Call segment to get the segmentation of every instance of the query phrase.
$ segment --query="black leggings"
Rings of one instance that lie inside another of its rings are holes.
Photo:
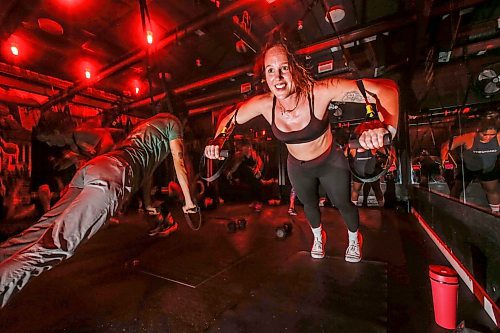
[[[350,201],[350,173],[347,160],[342,151],[338,146],[334,145],[324,153],[315,159],[310,161],[302,161],[298,160],[289,154],[287,164],[289,178],[292,185],[296,192],[299,199],[303,204],[305,213],[311,227],[315,228],[319,227],[321,223],[320,216],[318,187],[320,183],[326,191],[328,196],[332,202],[339,210],[349,230],[353,232],[358,230],[359,226],[359,221],[358,208]]]

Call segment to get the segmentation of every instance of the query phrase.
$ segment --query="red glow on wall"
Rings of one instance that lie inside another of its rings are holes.
[[[58,0],[60,4],[65,6],[72,7],[80,4],[84,1],[82,0]]]
[[[276,1],[274,0],[266,0],[267,2],[271,4],[272,3]]]

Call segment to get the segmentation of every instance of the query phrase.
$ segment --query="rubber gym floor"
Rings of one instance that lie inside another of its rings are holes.
[[[229,203],[214,210],[203,212],[204,226],[197,232],[188,227],[179,208],[174,211],[174,218],[179,224],[178,231],[165,238],[150,237],[147,233],[153,224],[150,217],[134,212],[120,217],[120,224],[104,227],[89,241],[81,245],[73,257],[33,280],[0,311],[0,328],[1,333],[41,332],[311,332],[450,332],[435,324],[428,270],[430,264],[449,264],[412,216],[400,209],[360,208],[361,231],[364,237],[363,261],[355,264],[345,262],[343,257],[347,244],[347,231],[338,211],[331,207],[322,207],[322,221],[328,237],[325,259],[311,259],[309,252],[313,237],[300,206],[298,216],[289,217],[286,206],[264,206],[259,214],[244,204]],[[466,326],[481,332],[495,332],[495,327],[471,292],[460,282],[457,322],[465,320]],[[291,234],[282,240],[276,237],[275,228],[290,222],[293,227]],[[234,219],[246,219],[246,229],[229,232],[226,224]]]

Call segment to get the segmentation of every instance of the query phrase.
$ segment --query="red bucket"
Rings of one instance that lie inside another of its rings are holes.
[[[433,300],[435,321],[440,326],[447,329],[456,329],[456,315],[458,295],[458,285],[459,287],[457,271],[447,266],[431,265],[429,267],[429,276],[431,284]]]

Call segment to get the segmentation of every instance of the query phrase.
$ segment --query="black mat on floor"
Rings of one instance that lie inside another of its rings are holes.
[[[299,252],[284,263],[284,270],[270,274],[270,280],[264,281],[262,287],[251,294],[247,300],[240,303],[235,309],[227,311],[219,317],[208,332],[258,332],[263,330],[272,332],[387,332],[387,264],[380,262],[366,261],[356,264],[346,263],[343,258],[327,257],[322,260],[312,260],[308,252]]]
[[[235,237],[243,237],[246,235],[243,234],[225,239],[218,239],[218,241],[209,241],[199,238],[191,238],[183,239],[182,244],[172,247],[172,242],[158,242],[144,251],[137,259],[139,261],[138,266],[134,268],[139,272],[193,288],[196,288],[223,272],[243,261],[247,258],[252,255],[252,248],[237,249],[235,243],[240,239]],[[174,237],[170,238],[175,241]]]

